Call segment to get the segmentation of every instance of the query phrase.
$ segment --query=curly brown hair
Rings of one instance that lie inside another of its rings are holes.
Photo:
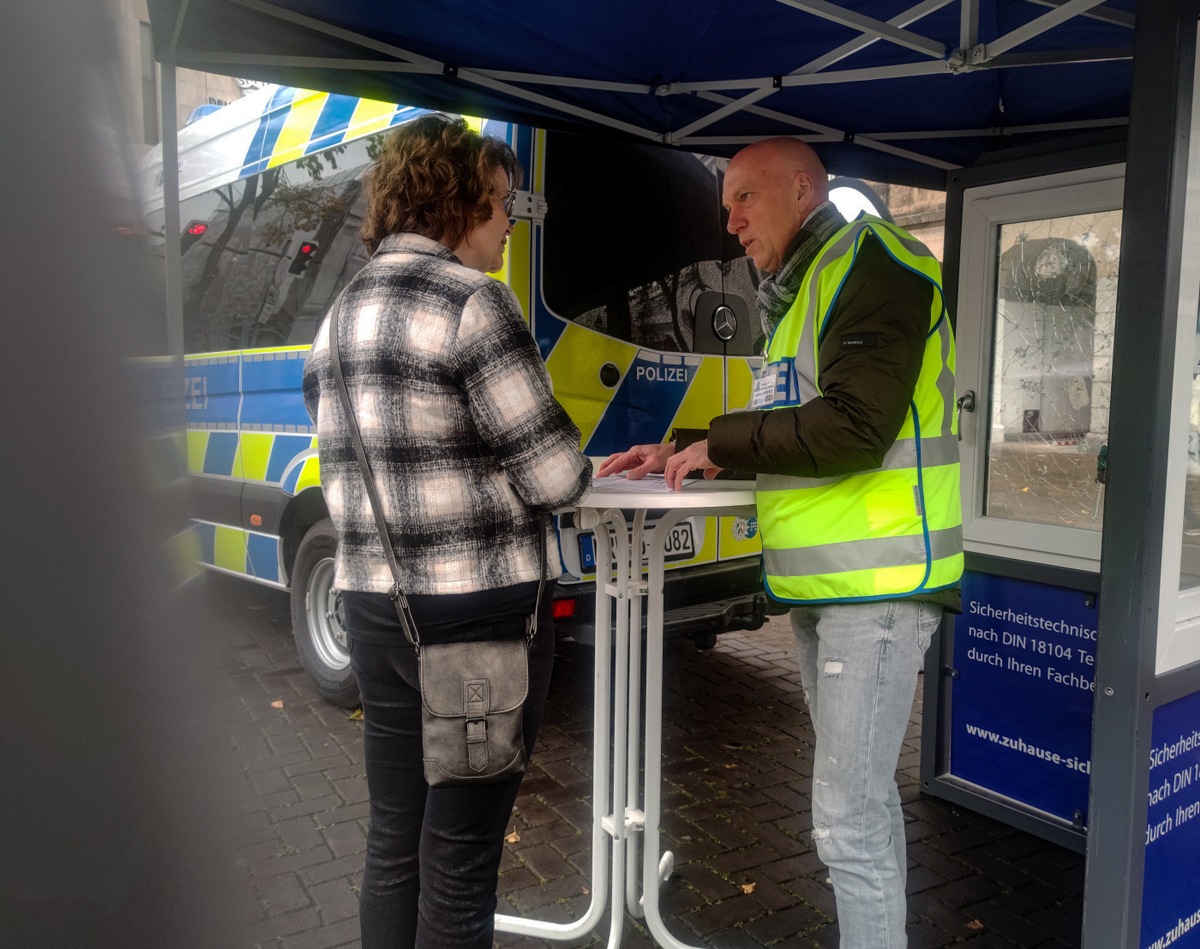
[[[439,114],[427,114],[399,128],[385,139],[379,157],[367,174],[368,204],[359,236],[372,255],[386,235],[412,231],[454,248],[476,227],[491,219],[494,209],[491,179],[497,166],[505,170],[514,188],[521,185],[523,171],[513,151],[504,141],[474,132],[463,119]]]

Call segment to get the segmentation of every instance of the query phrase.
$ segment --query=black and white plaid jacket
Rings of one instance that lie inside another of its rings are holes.
[[[461,264],[447,248],[416,234],[385,237],[368,266],[351,281],[342,299],[338,335],[342,369],[378,488],[406,594],[453,594],[475,592],[538,579],[540,532],[545,513],[576,502],[591,484],[591,464],[579,449],[580,433],[552,394],[549,377],[510,288]],[[332,373],[326,319],[320,328],[303,372],[305,406],[317,425],[322,489],[339,538],[335,584],[341,590],[387,593],[392,584]],[[547,529],[547,578],[561,573],[553,534]]]

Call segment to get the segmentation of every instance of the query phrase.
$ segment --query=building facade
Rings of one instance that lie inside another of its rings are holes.
[[[161,101],[161,67],[155,62],[146,0],[109,0],[114,27],[121,78],[121,91],[125,104],[129,138],[139,155],[162,140]],[[219,107],[241,97],[247,87],[252,88],[256,84],[230,77],[181,68],[176,71],[176,129],[183,127],[196,109],[207,106]]]

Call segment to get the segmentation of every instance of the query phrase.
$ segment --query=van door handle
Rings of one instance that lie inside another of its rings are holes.
[[[962,441],[962,414],[964,411],[973,413],[975,409],[975,394],[973,390],[967,390],[956,400],[957,414],[956,419],[958,431],[958,440]]]

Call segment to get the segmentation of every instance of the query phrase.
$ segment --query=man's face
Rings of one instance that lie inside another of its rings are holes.
[[[736,156],[729,164],[725,177],[721,204],[730,212],[726,229],[737,237],[748,255],[759,269],[774,274],[782,264],[787,247],[802,226],[807,208],[804,196],[808,182],[804,172],[790,173],[767,156],[749,153]]]

